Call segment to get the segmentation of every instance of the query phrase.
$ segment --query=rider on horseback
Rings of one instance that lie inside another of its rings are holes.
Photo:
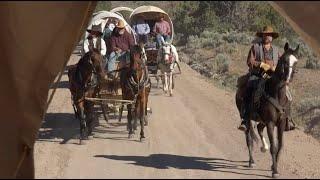
[[[274,32],[272,27],[268,26],[265,26],[262,32],[257,32],[257,36],[261,38],[260,42],[253,44],[248,54],[247,63],[249,67],[249,72],[247,75],[246,93],[245,93],[243,109],[240,114],[242,120],[241,124],[238,129],[243,131],[247,131],[247,124],[252,118],[251,114],[254,114],[254,110],[252,104],[255,95],[260,93],[265,89],[258,88],[260,80],[262,79],[261,74],[260,75],[262,69],[266,73],[269,69],[274,71],[277,65],[278,61],[281,56],[280,55],[277,47],[272,45],[272,40],[277,38],[279,36],[278,33]],[[288,131],[294,129],[294,125],[293,127],[288,127]],[[290,117],[290,110],[288,113],[288,117]]]

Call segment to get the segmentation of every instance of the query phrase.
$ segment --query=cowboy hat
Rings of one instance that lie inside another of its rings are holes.
[[[125,26],[125,25],[123,21],[121,20],[117,23],[116,27],[121,29],[126,27]]]
[[[278,37],[279,35],[279,33],[275,32],[274,31],[272,27],[270,26],[264,26],[262,31],[256,33],[256,34],[258,37],[262,37],[264,35],[262,34],[267,34],[272,36],[274,39]]]
[[[99,32],[100,35],[104,34],[102,32],[101,25],[92,25],[92,28],[91,29],[87,29],[88,34],[89,33],[94,32]]]

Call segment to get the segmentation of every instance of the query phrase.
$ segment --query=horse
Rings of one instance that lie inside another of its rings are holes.
[[[141,127],[140,132],[140,140],[142,143],[145,139],[144,126],[148,124],[147,115],[147,110],[148,98],[151,88],[151,82],[149,77],[143,48],[139,45],[134,45],[130,50],[130,66],[124,69],[120,73],[120,81],[122,93],[123,100],[129,100],[133,101],[133,104],[127,104],[127,108],[128,112],[127,117],[128,121],[127,128],[129,132],[129,139],[133,138],[134,130],[138,129],[137,128],[137,119],[139,118]],[[120,111],[124,110],[122,107]]]
[[[179,64],[179,59],[178,54],[176,48],[172,44],[165,42],[163,42],[161,47],[160,47],[158,51],[157,60],[158,68],[160,69],[161,73],[161,77],[163,88],[163,90],[166,94],[169,90],[169,95],[172,96],[174,87],[173,72],[176,64],[177,64],[181,74],[181,72]],[[159,84],[157,81],[157,85],[159,89]],[[158,77],[157,80],[158,82]]]
[[[73,67],[68,70],[69,84],[69,88],[71,93],[73,106],[75,113],[76,118],[80,120],[80,143],[81,145],[81,140],[88,139],[88,136],[92,133],[93,125],[93,109],[94,105],[93,102],[87,101],[86,102],[85,97],[89,97],[92,98],[96,97],[100,90],[100,81],[105,77],[104,71],[102,67],[102,62],[103,58],[98,49],[94,49],[86,53],[79,61],[76,66]]]
[[[263,90],[260,100],[260,108],[257,109],[257,117],[251,117],[248,126],[246,133],[245,131],[247,145],[249,152],[249,167],[254,167],[254,160],[252,155],[253,145],[253,141],[259,141],[254,131],[252,120],[258,123],[257,127],[259,135],[263,145],[261,149],[262,152],[266,152],[269,148],[267,143],[263,135],[264,128],[267,127],[267,131],[270,144],[270,151],[272,158],[272,164],[271,169],[273,178],[279,177],[278,166],[278,162],[283,145],[283,135],[287,120],[285,111],[290,102],[287,96],[289,82],[291,82],[296,71],[296,65],[298,61],[297,56],[299,45],[294,50],[290,48],[287,42],[284,47],[284,54],[280,58],[275,70],[270,70],[264,73],[260,84]],[[236,105],[241,115],[243,101],[241,94],[245,93],[245,85],[241,88],[239,87],[236,94]],[[277,127],[277,132],[278,148],[275,143],[274,128]]]

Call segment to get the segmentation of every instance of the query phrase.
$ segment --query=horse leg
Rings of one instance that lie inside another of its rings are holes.
[[[246,141],[249,153],[249,168],[253,168],[255,164],[253,158],[252,154],[253,148],[253,139],[250,132],[250,129],[252,125],[251,121],[249,121],[248,124],[248,128],[246,132],[245,131],[246,137]]]
[[[129,131],[129,135],[128,137],[130,140],[133,136],[133,132],[132,121],[132,106],[133,105],[129,104],[127,106],[128,113],[127,117],[128,121],[127,126],[127,130]]]
[[[145,94],[144,109],[145,116],[144,117],[144,122],[145,124],[143,125],[148,126],[148,106],[147,108],[148,104],[148,98],[149,94],[147,91]]]
[[[263,135],[263,131],[265,127],[266,126],[262,123],[259,123],[257,126],[258,132],[262,143],[261,152],[265,153],[268,149],[269,151],[269,146],[267,142],[266,141],[265,137]]]
[[[100,105],[102,110],[105,121],[108,123],[108,118],[106,109],[104,104],[102,102]]]
[[[275,143],[274,134],[274,126],[273,122],[269,122],[267,125],[267,131],[270,143],[271,149],[270,147],[270,151],[272,158],[272,164],[271,168],[272,172],[272,177],[274,178],[278,176],[279,175],[277,171],[277,165],[276,160],[277,148]]]
[[[102,101],[100,104],[100,105],[104,118],[107,123],[108,123],[108,117],[106,113],[107,113],[105,105]],[[98,92],[98,97],[101,98],[101,94],[99,93]]]
[[[276,165],[275,174],[273,174],[274,177],[278,177],[280,175],[277,170],[279,159],[282,149],[283,145],[283,134],[285,130],[286,122],[285,120],[282,120],[277,128],[278,138],[278,150],[276,156]]]
[[[139,96],[136,102],[135,107],[133,111],[134,112],[133,115],[133,121],[134,119],[133,124],[133,126],[134,134],[137,129],[138,123],[137,117],[138,119],[137,115],[138,117],[138,110],[140,109],[138,109],[140,105]]]
[[[164,92],[167,93],[168,89],[168,81],[167,72],[164,72]]]
[[[146,99],[142,98],[141,97],[139,111],[140,127],[141,128],[140,131],[140,142],[144,142],[145,138],[144,131],[144,127],[145,121],[144,123],[145,118],[145,114],[144,101]]]
[[[171,70],[169,77],[169,93],[171,97],[173,94],[173,85],[172,87],[173,83],[173,74]]]
[[[85,116],[83,103],[81,103],[78,105],[78,109],[77,107],[78,111],[79,115],[78,115],[80,122],[80,135],[79,139],[80,141],[80,145],[82,144],[82,140],[88,139],[87,138],[87,132],[86,134],[87,125],[85,120]]]
[[[86,112],[85,110],[86,116],[86,121],[88,130],[87,134],[88,132],[88,136],[94,135],[91,133],[93,132],[95,115],[94,112],[93,107],[94,109],[94,104],[91,102],[86,102]]]
[[[124,106],[125,105],[121,104],[119,112],[119,120],[117,121],[121,122],[123,112]]]
[[[157,83],[157,88],[159,88],[159,84],[160,78],[158,74],[158,69],[156,72],[156,78],[155,76]]]

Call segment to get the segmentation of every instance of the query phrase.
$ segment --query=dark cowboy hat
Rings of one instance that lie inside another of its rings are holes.
[[[103,35],[102,29],[100,24],[98,25],[92,25],[92,28],[91,29],[87,29],[88,34],[89,33],[94,32],[99,32],[100,35]]]
[[[262,31],[256,33],[256,34],[258,37],[262,37],[264,33],[265,34],[270,35],[275,39],[278,37],[279,37],[279,33],[275,32],[274,31],[272,27],[270,26],[264,26]]]

